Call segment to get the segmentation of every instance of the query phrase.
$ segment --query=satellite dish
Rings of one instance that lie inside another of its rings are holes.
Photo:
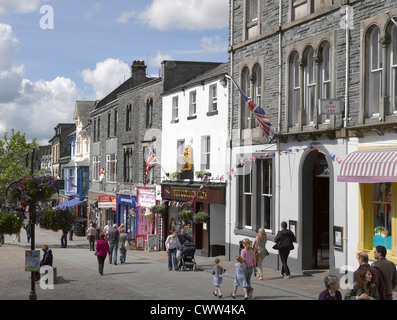
[[[167,61],[165,65],[166,67],[167,68],[171,70],[175,68],[176,67],[176,63],[173,61]]]

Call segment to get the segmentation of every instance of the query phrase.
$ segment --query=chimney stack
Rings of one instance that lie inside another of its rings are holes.
[[[146,75],[146,70],[147,66],[145,64],[144,60],[134,60],[131,67],[131,75],[140,70],[142,70]]]

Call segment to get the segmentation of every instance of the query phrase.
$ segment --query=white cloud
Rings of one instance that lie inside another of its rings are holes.
[[[42,144],[48,144],[48,140],[55,134],[53,128],[60,122],[71,122],[73,116],[75,101],[79,98],[81,94],[72,80],[60,77],[50,81],[38,81],[34,82],[24,79],[24,66],[14,66],[13,61],[20,47],[19,42],[12,31],[11,26],[4,24],[0,24],[0,132],[1,136],[5,132],[10,132],[12,128],[25,133],[28,139],[37,138]]]
[[[227,46],[221,37],[217,36],[213,36],[215,37],[203,37],[201,40],[201,45],[203,49],[204,49],[206,53],[218,53],[224,51],[224,53],[227,49]]]
[[[154,58],[149,58],[148,65],[152,68],[160,68],[161,66],[161,62],[165,60],[172,60],[172,58],[170,55],[161,53],[159,50]]]
[[[90,11],[86,13],[86,18],[89,19],[102,12],[103,11],[102,4],[98,3],[97,3],[93,5],[91,10]]]
[[[119,23],[124,24],[128,23],[130,19],[137,15],[136,11],[124,11],[117,19],[116,21]]]
[[[58,77],[51,81],[40,81],[34,82],[24,79],[22,83],[19,97],[13,101],[4,104],[0,104],[0,128],[8,132],[13,128],[18,131],[25,132],[29,139],[36,138],[42,144],[48,144],[48,140],[54,135],[54,128],[57,123],[66,122],[72,122],[75,104],[76,100],[80,98],[80,93],[73,81],[66,78]]]
[[[95,97],[92,99],[101,99],[111,92],[117,87],[125,80],[130,77],[130,67],[124,62],[117,59],[109,58],[102,62],[97,62],[95,70],[88,69],[84,69],[81,74],[85,83],[90,84],[93,88],[95,92]]]
[[[151,27],[158,30],[177,30],[181,29],[186,30],[200,30],[222,28],[227,27],[228,23],[229,9],[229,4],[227,0],[154,0],[145,10],[137,15],[138,19],[144,24],[147,24]]]
[[[13,0],[1,0],[0,3],[0,17],[4,15],[9,11],[13,11],[17,13],[27,13],[32,12],[38,10],[39,4],[44,2],[47,0],[17,0],[19,1]]]

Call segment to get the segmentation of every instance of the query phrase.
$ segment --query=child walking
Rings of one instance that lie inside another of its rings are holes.
[[[216,258],[214,262],[215,264],[211,272],[214,277],[213,278],[213,282],[215,286],[215,291],[212,293],[216,296],[218,296],[218,298],[222,298],[222,295],[220,287],[221,284],[223,279],[223,274],[227,271],[222,266],[219,258]]]
[[[244,295],[244,300],[248,300],[247,283],[245,274],[246,270],[246,266],[243,262],[243,258],[240,256],[236,256],[236,262],[235,267],[236,269],[234,281],[233,285],[234,287],[232,295],[233,299],[235,298],[236,293],[239,286],[243,287],[244,292],[245,296]]]

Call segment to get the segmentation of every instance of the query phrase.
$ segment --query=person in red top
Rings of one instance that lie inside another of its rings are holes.
[[[256,262],[254,252],[252,249],[252,242],[248,239],[244,239],[243,242],[244,249],[241,252],[241,256],[245,265],[246,265],[246,274],[245,272],[246,278],[248,295],[249,299],[251,299],[253,294],[253,289],[250,283],[250,280],[253,273],[253,271],[256,265]]]
[[[99,236],[99,240],[97,241],[96,248],[96,252],[98,263],[99,269],[99,273],[102,277],[103,274],[104,262],[108,254],[110,257],[110,250],[108,242],[105,240],[105,233],[101,232]]]

